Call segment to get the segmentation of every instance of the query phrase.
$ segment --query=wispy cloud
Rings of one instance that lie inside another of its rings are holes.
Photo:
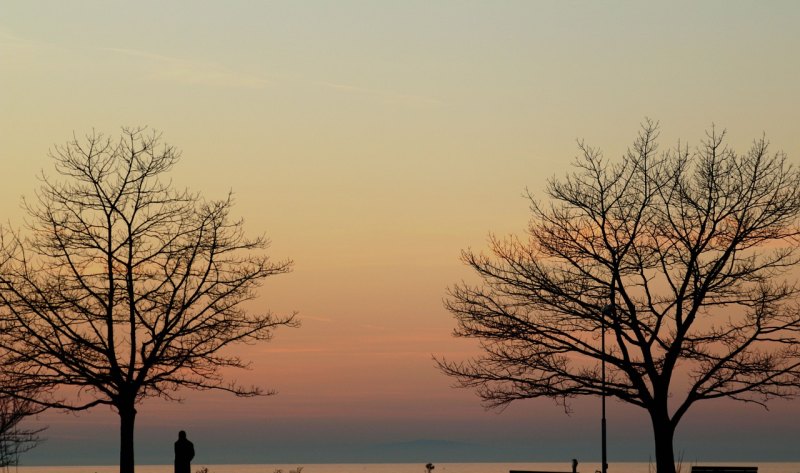
[[[305,77],[291,73],[263,75],[244,72],[216,62],[191,59],[161,54],[139,49],[111,47],[93,48],[79,48],[23,38],[0,25],[0,51],[4,57],[3,67],[16,66],[20,68],[46,67],[50,69],[69,67],[88,61],[95,63],[98,58],[94,56],[99,52],[109,58],[125,58],[124,69],[134,67],[139,77],[146,80],[215,87],[260,89],[266,87],[285,87],[295,85],[326,89],[336,93],[357,96],[394,105],[417,107],[441,106],[442,101],[436,98],[381,88],[373,88],[315,77]]]
[[[440,105],[441,101],[433,98],[381,89],[375,89],[343,83],[312,79],[293,77],[287,75],[267,77],[239,72],[216,63],[191,60],[134,49],[118,48],[105,48],[101,50],[149,62],[148,78],[155,80],[163,80],[190,84],[227,87],[261,88],[270,85],[279,85],[293,82],[302,83],[335,91],[341,93],[366,96],[393,103],[421,106]]]
[[[259,88],[267,86],[271,81],[264,77],[237,71],[216,63],[193,60],[159,54],[135,49],[115,48],[83,48],[51,43],[24,38],[5,28],[0,27],[0,51],[4,59],[2,66],[22,68],[46,67],[50,69],[73,67],[77,64],[97,64],[97,53],[111,54],[117,57],[124,57],[126,62],[125,67],[135,67],[140,77],[148,80],[173,82],[182,84],[221,87],[250,88]]]
[[[27,69],[43,62],[43,58],[42,54],[47,54],[55,49],[48,44],[34,41],[20,37],[6,28],[0,27],[0,55],[3,59],[0,62],[0,68],[12,68],[14,67]]]
[[[169,81],[187,84],[227,87],[259,88],[267,85],[271,82],[263,77],[236,71],[215,63],[190,60],[133,49],[115,48],[101,48],[104,51],[139,59],[148,63],[147,74],[148,79]]]

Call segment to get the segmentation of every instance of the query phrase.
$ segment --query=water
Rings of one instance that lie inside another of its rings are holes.
[[[290,464],[222,465],[211,465],[195,464],[192,468],[193,473],[206,467],[209,473],[272,473],[280,469],[284,473],[289,473],[300,465],[303,473],[425,473],[424,463],[400,463],[398,464],[310,464],[304,465]],[[511,470],[526,470],[571,472],[571,464],[567,463],[437,463],[432,473],[507,473]],[[9,469],[13,473],[118,473],[118,466],[29,466]],[[800,473],[800,462],[783,463],[771,462],[704,462],[702,464],[734,466],[757,466],[759,473]],[[609,466],[608,473],[650,473],[655,471],[654,465],[646,463],[614,463]],[[136,469],[137,473],[173,473],[173,465],[138,465]],[[586,462],[579,465],[578,469],[579,473],[593,473],[600,468],[599,463]],[[688,473],[691,465],[685,464],[682,470]]]

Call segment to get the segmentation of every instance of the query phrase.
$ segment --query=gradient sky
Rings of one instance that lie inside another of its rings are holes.
[[[295,272],[267,281],[257,307],[300,312],[303,328],[279,332],[273,343],[242,348],[254,367],[233,377],[280,391],[276,397],[242,400],[219,394],[184,392],[184,403],[144,402],[137,420],[137,461],[169,464],[176,430],[185,429],[198,448],[198,463],[251,462],[507,460],[560,461],[599,459],[599,400],[578,401],[570,417],[548,400],[522,402],[501,413],[484,411],[472,392],[450,389],[451,381],[435,370],[431,355],[467,358],[475,345],[450,337],[455,321],[441,306],[447,285],[472,277],[458,261],[461,248],[484,248],[488,233],[522,233],[529,218],[524,189],[540,193],[547,178],[566,173],[580,137],[615,158],[624,152],[646,116],[662,122],[662,147],[683,140],[695,145],[712,124],[729,129],[730,143],[741,151],[763,133],[795,162],[800,158],[800,2],[705,2],[365,1],[138,1],[0,1],[0,218],[21,227],[20,196],[33,194],[39,169],[51,170],[47,150],[93,128],[114,135],[123,125],[149,125],[184,153],[173,180],[214,199],[234,190],[237,210],[251,233],[265,232],[272,240],[271,255],[295,259]],[[800,460],[800,401],[774,403],[771,412],[722,401],[697,405],[677,431],[677,448],[686,459]],[[113,463],[117,457],[117,418],[102,408],[79,415],[52,413],[41,416],[48,441],[22,459],[28,464]],[[647,461],[652,452],[648,422],[643,413],[612,402],[609,415],[609,461]]]

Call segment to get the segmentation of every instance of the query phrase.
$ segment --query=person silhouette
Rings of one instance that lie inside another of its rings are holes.
[[[174,473],[191,473],[191,461],[194,457],[195,453],[193,443],[187,439],[186,432],[182,430],[178,434],[179,436],[174,445],[175,456],[174,465]]]

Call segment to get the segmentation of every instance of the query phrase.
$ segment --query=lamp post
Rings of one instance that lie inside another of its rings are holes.
[[[607,436],[606,413],[606,346],[605,342],[606,328],[606,316],[614,317],[615,307],[614,309],[615,293],[615,281],[612,276],[612,281],[610,295],[610,304],[604,307],[601,312],[601,348],[602,356],[601,365],[602,389],[601,402],[602,406],[601,419],[601,473],[607,473],[608,466],[607,461]]]
[[[605,319],[608,311],[610,313],[610,306],[606,306],[602,312],[602,331],[601,342],[602,360],[601,364],[602,376],[602,390],[601,401],[602,405],[601,426],[601,447],[602,451],[601,458],[602,463],[601,468],[601,473],[607,473],[607,442],[606,409],[606,362],[605,358],[606,354],[605,345],[605,338],[606,324]]]

